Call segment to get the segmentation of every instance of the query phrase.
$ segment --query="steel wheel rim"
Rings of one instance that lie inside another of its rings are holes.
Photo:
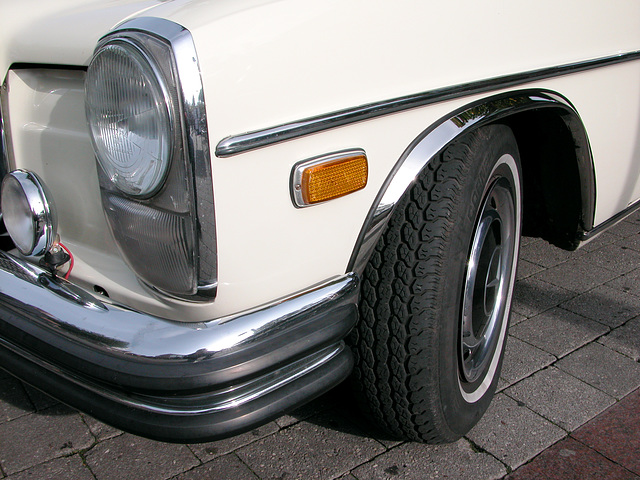
[[[509,305],[516,248],[516,235],[517,229],[516,206],[512,183],[508,178],[501,176],[493,181],[485,194],[473,235],[473,240],[468,260],[463,296],[462,316],[460,326],[459,362],[461,387],[474,389],[474,384],[483,379],[487,375],[502,339]]]

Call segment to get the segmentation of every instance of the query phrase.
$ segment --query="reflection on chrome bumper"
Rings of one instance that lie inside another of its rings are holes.
[[[0,366],[71,405],[125,430],[161,440],[185,442],[204,441],[240,433],[280,415],[329,389],[347,376],[352,366],[351,353],[342,341],[355,322],[357,315],[358,278],[354,275],[347,275],[281,301],[241,314],[199,323],[180,323],[154,317],[103,301],[65,281],[0,251]]]

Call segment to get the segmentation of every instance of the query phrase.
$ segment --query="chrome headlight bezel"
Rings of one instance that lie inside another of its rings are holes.
[[[172,120],[172,145],[170,159],[162,182],[144,194],[139,195],[128,193],[117,186],[97,161],[103,206],[111,231],[123,257],[142,282],[153,290],[167,296],[193,301],[211,301],[217,292],[217,255],[210,151],[203,86],[194,43],[189,31],[174,22],[157,18],[139,18],[124,23],[100,40],[95,51],[97,56],[108,45],[131,45],[142,53],[154,67],[166,91],[166,101]]]

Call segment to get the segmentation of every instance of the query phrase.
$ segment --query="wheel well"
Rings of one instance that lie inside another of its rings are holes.
[[[554,109],[543,109],[521,112],[500,121],[511,128],[516,138],[520,154],[523,173],[523,234],[543,238],[562,249],[573,250],[578,246],[577,238],[584,229],[585,203],[591,201],[587,193],[591,187],[583,185],[590,178],[590,172],[580,170],[581,161],[578,156],[577,142],[564,116],[564,112]],[[581,162],[583,170],[592,167]]]

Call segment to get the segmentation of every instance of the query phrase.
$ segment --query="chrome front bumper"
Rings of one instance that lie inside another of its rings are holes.
[[[99,299],[68,282],[0,251],[0,367],[67,403],[121,429],[159,440],[179,442],[207,441],[240,433],[270,420],[302,404],[336,385],[349,374],[353,362],[350,350],[342,342],[357,319],[358,278],[352,273],[281,301],[241,314],[199,323],[180,323],[151,316]]]

